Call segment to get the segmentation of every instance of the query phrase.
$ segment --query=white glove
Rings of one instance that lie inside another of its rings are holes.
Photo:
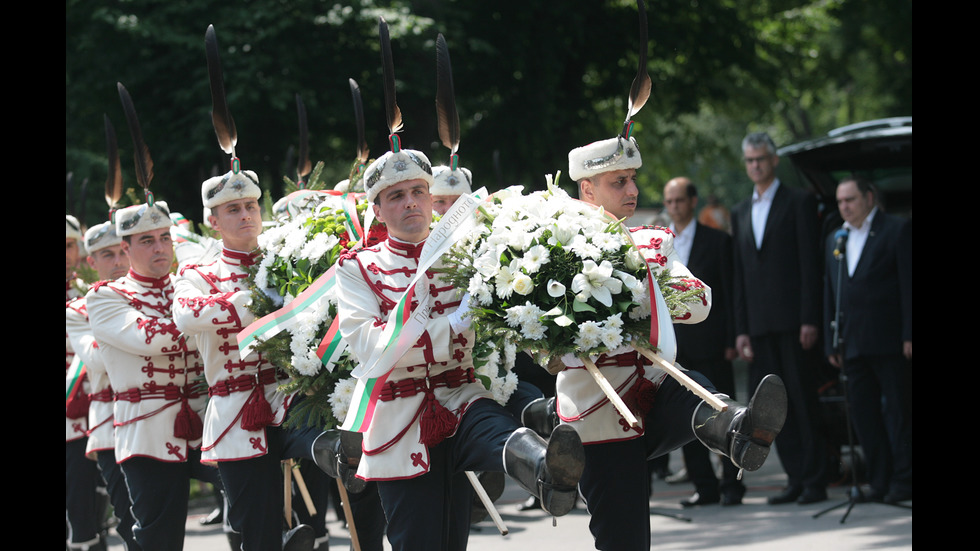
[[[471,324],[472,318],[469,306],[470,293],[465,293],[462,298],[459,306],[456,311],[452,312],[448,316],[451,327],[454,332],[458,334],[468,330]]]

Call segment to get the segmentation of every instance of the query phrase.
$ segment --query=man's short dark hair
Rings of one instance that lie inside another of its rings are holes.
[[[877,196],[877,191],[873,183],[868,179],[858,176],[851,176],[841,180],[839,184],[842,184],[848,182],[854,182],[859,192],[863,195],[870,193],[874,196]]]

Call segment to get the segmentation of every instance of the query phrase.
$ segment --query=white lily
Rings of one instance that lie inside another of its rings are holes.
[[[598,266],[593,260],[584,260],[582,273],[575,275],[572,281],[572,291],[576,293],[576,298],[582,302],[586,302],[590,297],[594,297],[598,302],[608,307],[612,305],[612,294],[619,294],[622,289],[622,281],[612,276],[613,266],[609,261],[603,261]]]

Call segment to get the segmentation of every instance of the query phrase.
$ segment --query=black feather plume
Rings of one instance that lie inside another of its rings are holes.
[[[365,164],[369,157],[369,149],[365,137],[365,125],[363,103],[358,84],[354,79],[349,78],[349,83],[351,91],[354,109],[357,134],[357,147],[356,158],[361,164]]]
[[[209,25],[206,34],[206,52],[212,100],[212,120],[220,148],[226,153],[235,156],[235,147],[237,143],[237,131],[227,103],[225,94],[217,41],[213,25]]]
[[[149,194],[149,187],[153,177],[153,162],[149,151],[144,141],[137,115],[130,96],[123,84],[116,83],[134,146],[134,160],[137,180],[146,193]]]
[[[648,30],[647,17],[643,0],[637,0],[639,19],[639,56],[638,71],[630,90],[628,110],[622,133],[622,137],[628,137],[630,123],[632,118],[645,104],[651,94],[652,82],[647,70]]]
[[[298,116],[299,132],[299,147],[297,165],[297,177],[299,182],[302,183],[307,175],[311,172],[311,162],[309,156],[308,131],[307,116],[305,106],[298,92],[296,98]]]
[[[395,81],[390,40],[387,24],[383,18],[379,17],[379,32],[382,56],[383,80],[385,97],[387,121],[390,134],[394,134],[402,130],[403,125],[402,116],[396,102],[395,87]]]
[[[460,141],[460,126],[458,112],[456,108],[451,63],[447,44],[441,32],[437,38],[437,84],[436,105],[439,134],[442,144],[449,148],[451,157],[457,152]]]
[[[123,191],[123,182],[116,135],[114,128],[108,116],[104,114],[108,167],[108,171],[105,186],[105,196],[110,212],[115,208],[117,202],[121,199]]]

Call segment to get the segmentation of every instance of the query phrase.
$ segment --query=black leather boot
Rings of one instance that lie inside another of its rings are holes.
[[[313,458],[318,467],[331,477],[342,481],[347,491],[353,493],[358,493],[364,490],[366,486],[366,481],[355,477],[361,454],[361,444],[362,435],[358,433],[336,429],[330,429],[320,434],[313,443]]]
[[[546,398],[542,397],[534,400],[526,405],[521,413],[521,421],[524,426],[529,428],[544,438],[550,437],[555,427],[559,425],[560,421],[556,411],[555,397]]]
[[[553,430],[550,440],[546,441],[529,428],[523,427],[516,430],[508,439],[504,447],[504,470],[525,489],[540,498],[543,509],[556,517],[564,515],[574,508],[578,493],[577,484],[584,470],[585,456],[581,440],[575,429],[568,425],[560,425]]]
[[[765,462],[774,440],[783,426],[787,411],[787,399],[784,384],[777,375],[769,374],[761,381],[748,405],[744,406],[724,395],[717,395],[729,406],[724,412],[718,412],[705,402],[701,402],[694,412],[692,423],[695,436],[708,448],[729,457],[734,465],[748,471],[758,470]]]

